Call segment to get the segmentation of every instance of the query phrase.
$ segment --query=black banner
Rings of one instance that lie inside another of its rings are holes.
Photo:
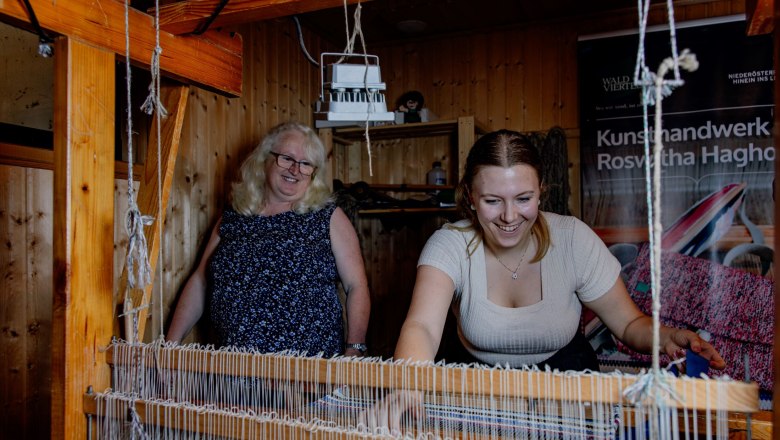
[[[680,72],[685,83],[662,101],[663,125],[662,213],[664,227],[669,226],[712,195],[718,203],[732,207],[731,217],[743,203],[748,219],[759,225],[773,225],[772,185],[774,177],[775,148],[772,134],[774,105],[773,95],[774,77],[771,35],[746,36],[744,17],[729,17],[718,22],[694,22],[677,24],[677,50],[690,49],[701,64],[695,72]],[[647,226],[643,113],[639,88],[632,84],[639,38],[637,33],[619,35],[584,37],[579,42],[582,192],[582,219],[592,226],[608,228]],[[668,27],[647,32],[645,45],[647,65],[655,72],[663,59],[672,56]],[[651,131],[655,106],[648,108]]]

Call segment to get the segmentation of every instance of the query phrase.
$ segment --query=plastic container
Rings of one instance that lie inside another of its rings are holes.
[[[427,172],[427,185],[446,185],[447,181],[446,172],[441,166],[441,162],[435,161],[433,165],[432,169]]]

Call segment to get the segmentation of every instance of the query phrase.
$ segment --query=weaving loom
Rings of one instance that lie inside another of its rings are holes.
[[[84,396],[87,411],[98,416],[98,438],[253,438],[288,438],[292,437],[347,438],[377,435],[435,438],[726,438],[729,434],[728,415],[735,412],[750,413],[758,410],[758,386],[735,381],[664,377],[671,394],[660,397],[660,405],[647,401],[632,402],[626,393],[639,377],[633,375],[480,368],[462,365],[416,364],[340,357],[328,359],[287,355],[261,354],[196,346],[167,346],[160,344],[129,344],[113,343],[109,356],[113,365],[113,390]],[[416,416],[402,414],[402,432],[390,432],[385,428],[371,429],[361,423],[367,409],[400,390],[408,390],[422,398],[423,411]]]
[[[565,372],[422,363],[340,357],[330,359],[302,356],[295,353],[261,354],[239,349],[113,342],[107,355],[113,368],[112,389],[91,391],[83,397],[89,429],[95,429],[98,438],[361,438],[380,436],[411,438],[561,438],[628,439],[728,438],[733,431],[746,429],[744,423],[731,420],[735,413],[751,415],[759,410],[758,385],[725,379],[677,378],[659,369],[655,360],[653,374],[628,375],[619,373]],[[401,420],[397,429],[389,429],[394,416]],[[125,311],[135,319],[132,301]],[[660,113],[660,95],[656,99]]]

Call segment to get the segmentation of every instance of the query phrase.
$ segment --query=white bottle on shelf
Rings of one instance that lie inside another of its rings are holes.
[[[427,172],[427,185],[446,185],[446,172],[441,166],[441,162],[436,160],[433,164],[433,168]]]

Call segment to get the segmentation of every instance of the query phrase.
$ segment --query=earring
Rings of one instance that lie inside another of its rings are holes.
[[[471,204],[470,207],[471,210],[475,210],[475,205],[473,204]]]

